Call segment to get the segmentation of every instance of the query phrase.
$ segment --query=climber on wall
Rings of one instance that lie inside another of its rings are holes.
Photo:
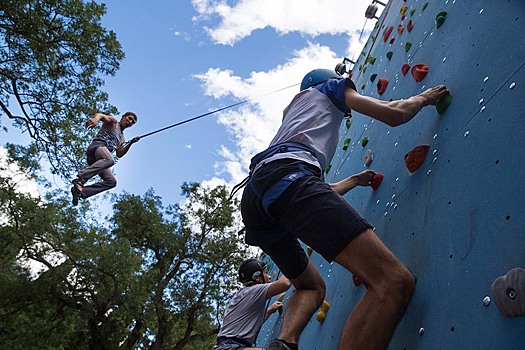
[[[405,100],[383,101],[360,95],[351,79],[343,77],[331,70],[317,69],[307,74],[302,81],[301,90],[284,110],[283,122],[269,148],[253,157],[250,167],[250,179],[244,191],[241,203],[241,210],[246,230],[246,243],[259,247],[272,258],[285,276],[289,278],[296,289],[288,301],[281,332],[277,339],[269,343],[268,350],[298,349],[299,336],[314,313],[324,300],[325,284],[320,274],[309,260],[299,243],[298,238],[319,253],[329,262],[335,261],[357,276],[368,289],[347,319],[340,341],[340,349],[382,349],[386,348],[414,293],[415,282],[411,273],[383,244],[367,221],[340,196],[338,188],[323,182],[323,170],[332,160],[339,138],[339,128],[343,117],[350,109],[394,127],[408,122],[425,106],[434,104],[449,91],[442,84]]]
[[[219,350],[256,349],[252,347],[255,341],[263,322],[274,312],[283,306],[282,302],[276,300],[265,312],[266,301],[272,297],[288,290],[291,285],[290,281],[284,276],[274,282],[270,283],[271,277],[268,273],[265,262],[255,259],[247,259],[240,265],[239,272],[239,278],[245,287],[238,291],[231,300],[226,310],[223,323],[217,337],[217,344],[214,349]]]

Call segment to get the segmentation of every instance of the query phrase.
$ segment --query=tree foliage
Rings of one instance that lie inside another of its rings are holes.
[[[247,254],[238,234],[236,201],[229,201],[225,187],[204,190],[199,184],[183,184],[184,204],[164,206],[160,198],[151,190],[142,196],[123,194],[114,199],[114,213],[103,226],[89,220],[90,210],[86,204],[78,209],[72,207],[57,193],[52,193],[44,200],[21,194],[15,190],[9,178],[0,178],[0,207],[3,214],[0,224],[0,344],[9,349],[183,349],[212,349],[226,302],[235,288],[235,269]],[[36,272],[35,264],[44,272]]]
[[[81,128],[87,116],[97,111],[116,114],[116,109],[108,103],[108,95],[99,89],[104,85],[103,76],[111,76],[115,74],[124,55],[114,33],[102,27],[100,21],[106,10],[105,5],[93,1],[69,0],[2,0],[0,8],[0,116],[7,116],[14,125],[30,135],[33,144],[29,146],[29,152],[36,150],[47,158],[52,166],[52,171],[68,178],[79,166],[89,139]],[[23,159],[23,148],[19,148],[20,154],[19,159]]]

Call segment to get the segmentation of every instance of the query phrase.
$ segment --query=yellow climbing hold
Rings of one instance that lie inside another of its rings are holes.
[[[400,10],[400,14],[403,15],[404,15],[408,7],[407,6],[403,6]]]
[[[320,311],[317,313],[316,318],[318,322],[323,323],[329,308],[330,308],[330,304],[325,300],[324,300],[320,308]]]
[[[307,248],[307,252],[308,256],[311,256],[313,250],[309,245]]]
[[[282,302],[286,293],[287,292],[284,292],[280,294],[278,298],[278,301],[281,302]]]

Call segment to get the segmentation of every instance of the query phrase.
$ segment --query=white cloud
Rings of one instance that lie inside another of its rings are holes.
[[[275,134],[281,123],[283,110],[299,90],[299,85],[305,73],[318,67],[334,67],[340,60],[330,48],[309,42],[307,47],[299,51],[294,52],[293,59],[266,72],[252,72],[248,78],[244,79],[234,75],[233,71],[211,68],[205,73],[195,76],[201,80],[206,95],[216,98],[231,96],[240,100],[255,99],[236,108],[219,113],[218,122],[224,125],[235,141],[237,148],[232,150],[223,145],[219,148],[219,153],[225,161],[216,164],[217,175],[222,175],[226,173],[230,175],[233,183],[239,182],[247,175],[250,157],[266,148]],[[272,94],[263,95],[294,84],[298,85]]]
[[[7,161],[7,151],[4,147],[0,147],[0,176],[10,178],[13,184],[15,184],[14,190],[20,193],[24,193],[36,198],[39,197],[37,183],[29,178],[18,166],[15,162],[10,164]]]
[[[270,27],[280,34],[286,34],[292,32],[297,32],[314,37],[321,34],[348,34],[360,29],[365,21],[364,13],[371,1],[357,0],[359,1],[330,0],[241,0],[230,6],[226,1],[208,0],[192,0],[193,6],[199,14],[193,21],[201,21],[219,18],[219,23],[213,27],[205,27],[211,38],[217,43],[227,45],[232,45],[250,35],[253,31]]]
[[[192,145],[190,144],[186,144],[188,145],[184,145],[184,148],[188,149],[192,149]]]

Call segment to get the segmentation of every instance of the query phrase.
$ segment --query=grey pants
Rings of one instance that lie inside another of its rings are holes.
[[[91,144],[86,153],[87,157],[88,167],[78,172],[78,178],[84,183],[97,174],[101,177],[102,181],[88,186],[83,187],[82,194],[82,198],[87,198],[117,186],[117,181],[110,168],[115,164],[113,156],[105,146],[95,145]]]

